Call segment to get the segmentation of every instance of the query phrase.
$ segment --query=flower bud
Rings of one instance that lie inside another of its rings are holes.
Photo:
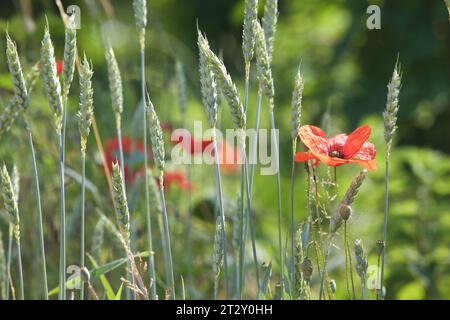
[[[344,221],[347,221],[350,217],[352,213],[352,208],[348,205],[344,205],[346,204],[339,206],[339,214]]]

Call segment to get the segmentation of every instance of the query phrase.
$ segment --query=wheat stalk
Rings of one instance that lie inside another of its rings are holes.
[[[18,117],[22,110],[19,105],[20,100],[14,95],[13,97],[0,113],[0,137],[4,133],[9,131],[17,117]],[[28,96],[29,96],[36,82],[36,81],[40,74],[40,62],[35,63],[27,74],[25,80],[27,91]]]
[[[242,134],[246,126],[246,119],[244,109],[241,103],[237,89],[230,76],[224,64],[211,50],[205,36],[205,41],[202,41],[199,47],[207,62],[211,68],[218,83],[218,86],[227,101],[228,105],[229,105],[235,128],[241,132],[241,143],[244,143]]]
[[[48,23],[45,28],[44,37],[42,41],[41,51],[42,73],[42,78],[49,105],[54,114],[54,122],[58,135],[61,135],[62,121],[63,112],[61,92],[61,86],[57,74],[54,52],[54,48],[51,40]]]
[[[122,80],[120,70],[113,50],[111,46],[109,45],[105,53],[107,64],[109,85],[111,98],[112,108],[115,114],[116,130],[118,138],[119,144],[119,151],[120,165],[122,169],[122,173],[125,178],[125,174],[124,165],[125,167],[122,138],[121,117],[123,110],[123,95]]]
[[[8,33],[7,36],[7,49],[6,51],[8,66],[12,79],[14,87],[15,95],[11,103],[5,129],[8,130],[17,116],[21,113],[24,115],[32,157],[35,179],[36,196],[38,209],[38,216],[40,240],[40,247],[42,262],[42,268],[44,287],[44,295],[45,299],[48,299],[48,290],[47,281],[46,264],[43,234],[42,212],[40,195],[39,179],[30,123],[27,114],[29,103],[29,95],[33,88],[38,77],[40,67],[38,63],[33,66],[25,79],[24,78],[20,61],[15,43],[11,39]],[[18,189],[18,177],[17,170],[15,170],[14,175],[17,179],[14,180]],[[20,190],[16,189],[16,195],[18,196]]]
[[[86,146],[94,113],[93,100],[92,77],[93,73],[92,66],[88,61],[85,54],[79,70],[80,96],[79,109],[77,114],[78,120],[78,126],[80,135],[82,162],[82,179],[81,202],[81,236],[80,234],[81,242],[80,246],[81,250],[80,265],[83,269],[85,265],[84,259],[85,255],[85,174],[86,152]],[[80,292],[80,299],[84,300],[84,285],[82,285]]]
[[[246,70],[246,74],[249,72],[250,64],[254,54],[255,37],[253,25],[257,19],[258,11],[258,0],[245,0],[244,19],[243,23],[242,46],[245,64]]]
[[[368,266],[368,259],[365,250],[363,246],[362,240],[358,239],[354,241],[354,249],[356,261],[356,270],[359,276],[361,281],[362,299],[363,301],[365,298],[365,285],[366,277]]]
[[[266,0],[262,22],[262,25],[264,30],[267,48],[268,56],[270,62],[272,59],[272,55],[273,51],[276,28],[278,17],[278,0]]]
[[[18,206],[17,200],[18,196],[15,192],[14,187],[7,169],[4,163],[0,173],[1,192],[5,209],[9,215],[12,227],[14,239],[15,239],[17,247],[17,254],[19,270],[20,299],[24,301],[24,287],[23,276],[22,263],[20,241],[20,222]]]
[[[258,77],[263,93],[266,97],[270,112],[272,112],[274,107],[274,85],[268,52],[264,32],[259,22],[255,20],[254,27],[256,40],[255,45],[257,64]]]
[[[216,226],[214,236],[214,242],[213,249],[214,247],[213,262],[214,288],[214,299],[217,300],[219,292],[219,285],[220,271],[224,264],[224,257],[225,255],[223,237],[222,238],[223,227],[222,220],[219,215],[216,220]]]
[[[386,144],[385,175],[384,219],[383,236],[383,249],[381,255],[381,272],[380,279],[381,287],[378,291],[378,298],[383,299],[381,292],[383,291],[384,276],[385,258],[387,236],[389,201],[389,161],[390,159],[393,136],[397,128],[397,116],[399,108],[399,96],[401,85],[401,71],[399,62],[397,61],[390,81],[387,87],[388,88],[386,108],[383,113],[384,123],[384,136]]]
[[[149,119],[149,127],[151,144],[152,146],[153,156],[156,166],[160,172],[160,194],[162,207],[163,217],[164,236],[166,245],[168,264],[166,267],[168,268],[170,277],[168,283],[167,293],[174,299],[176,299],[175,290],[173,266],[172,253],[170,238],[170,230],[165,200],[164,185],[165,152],[163,134],[158,117],[155,110],[154,106],[147,92],[146,107],[147,115]]]
[[[299,65],[295,79],[295,84],[294,89],[292,94],[291,111],[291,118],[290,123],[291,127],[292,147],[293,153],[291,171],[291,192],[290,196],[291,200],[291,251],[292,261],[294,261],[295,251],[295,243],[294,239],[295,235],[295,216],[294,218],[295,203],[294,198],[295,200],[295,164],[296,164],[294,156],[297,148],[296,147],[298,136],[297,132],[301,125],[302,105],[303,83],[303,79]],[[299,280],[295,270],[294,266],[291,266],[291,278],[293,285],[291,285],[291,288],[296,287],[295,286]]]
[[[145,30],[147,23],[147,5],[146,0],[133,0],[133,4],[135,20],[135,23],[139,33],[139,37],[140,41],[141,49],[145,47]]]
[[[63,100],[67,100],[67,98],[73,78],[75,66],[76,48],[77,41],[76,34],[76,30],[74,24],[75,15],[73,15],[68,18],[65,30],[65,42],[63,59],[62,80],[62,92]]]

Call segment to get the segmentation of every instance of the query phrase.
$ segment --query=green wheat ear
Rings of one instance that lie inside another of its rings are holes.
[[[61,134],[63,111],[61,91],[61,86],[57,74],[54,52],[54,49],[50,35],[48,24],[47,23],[45,30],[44,37],[42,41],[41,50],[42,74],[42,78],[49,105],[54,114],[54,123],[58,134]]]
[[[209,63],[207,55],[209,47],[208,43],[205,37],[198,31],[199,62],[199,67],[200,83],[202,96],[202,100],[204,108],[208,121],[208,123],[211,128],[215,128],[217,123],[218,103],[217,85],[215,79],[214,74]]]
[[[302,99],[304,84],[303,78],[299,65],[297,73],[295,77],[295,84],[294,89],[292,94],[291,113],[291,119],[290,123],[291,127],[291,136],[293,140],[298,138],[298,131],[301,125],[302,105]]]
[[[229,105],[235,129],[241,131],[245,130],[246,126],[246,117],[243,106],[240,99],[236,86],[232,80],[224,64],[210,49],[207,41],[204,41],[202,46],[200,46],[200,50],[202,50],[207,62],[210,66],[219,85],[217,85],[227,101],[228,105]]]
[[[62,82],[62,95],[66,100],[68,95],[73,79],[75,64],[77,37],[76,39],[76,30],[74,27],[74,16],[71,16],[67,24],[65,31],[65,43],[63,59]]]
[[[28,107],[28,95],[26,83],[25,79],[23,75],[22,69],[18,54],[16,45],[11,39],[8,32],[6,36],[7,43],[6,54],[7,58],[7,62],[9,70],[13,83],[16,102],[16,107],[21,111],[25,111]]]
[[[254,29],[253,24],[257,20],[258,10],[258,0],[245,0],[244,19],[243,26],[242,45],[243,53],[246,66],[248,66],[253,58],[254,53],[255,39]]]
[[[117,162],[116,161],[113,165],[112,180],[114,196],[114,205],[119,226],[120,231],[123,237],[128,245],[130,241],[130,217],[126,193],[124,187],[124,183],[121,170]]]
[[[147,93],[146,102],[146,107],[147,115],[149,119],[149,125],[150,137],[152,148],[154,160],[156,165],[161,172],[165,171],[164,170],[165,164],[165,151],[163,133],[160,124],[160,122],[152,102],[148,94]]]
[[[80,87],[79,110],[77,114],[79,131],[81,139],[81,151],[84,158],[85,156],[86,146],[94,113],[93,100],[92,78],[93,72],[92,65],[88,61],[85,54],[83,60],[80,66]]]
[[[270,60],[266,44],[266,41],[263,29],[258,21],[254,21],[254,30],[256,37],[255,48],[256,54],[258,75],[259,81],[261,85],[262,90],[267,99],[269,108],[272,111],[274,107],[274,83],[271,69],[270,64]]]
[[[14,185],[7,170],[6,165],[3,164],[0,174],[1,188],[1,192],[3,199],[4,206],[6,211],[9,215],[11,222],[13,226],[15,240],[19,242],[20,236],[20,221],[19,217],[18,204],[17,202],[18,196],[15,191]]]

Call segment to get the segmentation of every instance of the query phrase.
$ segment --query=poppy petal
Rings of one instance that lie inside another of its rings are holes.
[[[306,125],[300,128],[298,132],[300,138],[305,145],[313,154],[317,156],[319,155],[326,156],[328,155],[329,145],[327,141],[324,132],[319,128],[314,126]]]
[[[296,162],[306,162],[311,159],[314,158],[312,154],[308,152],[296,152],[294,156],[295,163]]]
[[[375,159],[376,155],[376,150],[375,146],[371,143],[369,142],[365,142],[361,148],[354,156],[355,159],[362,160],[371,160]]]
[[[368,139],[371,133],[371,129],[369,126],[365,125],[358,128],[351,133],[348,137],[343,148],[344,158],[346,159],[350,159],[361,149],[363,145]]]

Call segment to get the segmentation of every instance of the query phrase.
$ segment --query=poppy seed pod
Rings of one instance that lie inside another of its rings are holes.
[[[339,206],[339,214],[341,218],[345,221],[347,221],[350,217],[352,213],[352,208],[348,205],[344,205],[346,204]]]

